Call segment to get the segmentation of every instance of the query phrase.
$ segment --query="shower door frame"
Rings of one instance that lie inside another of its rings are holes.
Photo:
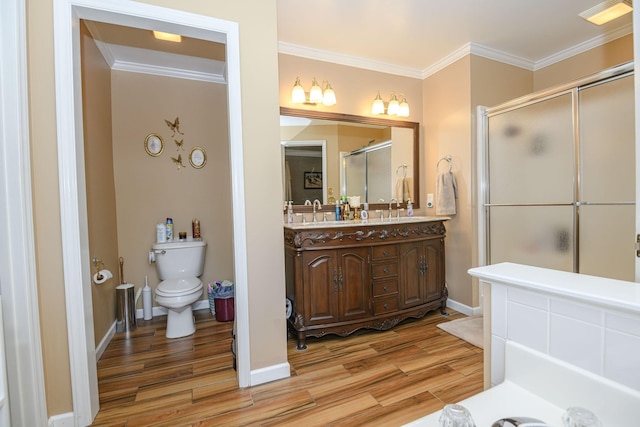
[[[494,107],[477,106],[478,123],[477,128],[477,137],[478,145],[476,154],[478,205],[477,231],[478,235],[478,265],[483,266],[491,263],[490,220],[489,209],[498,205],[489,203],[490,188],[489,175],[489,130],[488,121],[490,117],[511,111],[570,93],[572,97],[573,136],[575,173],[574,180],[574,202],[568,205],[574,205],[573,220],[573,272],[579,272],[579,217],[578,208],[580,204],[578,200],[580,185],[580,151],[578,111],[578,94],[579,90],[614,79],[626,77],[634,75],[634,62],[628,62],[572,82],[554,87],[512,100]],[[639,276],[638,265],[636,261],[636,282]],[[639,146],[636,141],[636,157]],[[532,206],[542,206],[546,204],[532,204]],[[559,206],[563,204],[553,204]]]

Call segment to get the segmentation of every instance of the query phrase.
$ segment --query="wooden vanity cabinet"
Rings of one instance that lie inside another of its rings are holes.
[[[299,349],[306,349],[306,336],[322,337],[326,334],[348,335],[359,329],[366,328],[386,331],[408,317],[421,318],[429,311],[439,308],[444,312],[447,296],[444,274],[444,244],[445,228],[442,220],[387,224],[322,227],[320,222],[316,229],[310,226],[297,228],[285,227],[286,294],[292,303],[292,313],[288,320],[289,327],[297,336]]]

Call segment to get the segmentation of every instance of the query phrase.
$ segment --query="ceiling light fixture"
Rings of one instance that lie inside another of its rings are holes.
[[[410,113],[410,108],[405,96],[402,94],[398,95],[400,99],[392,92],[389,103],[387,104],[386,111],[386,115],[394,115],[400,117],[408,117]],[[379,90],[373,102],[371,111],[373,115],[385,114],[385,104],[380,95]]]
[[[602,25],[620,17],[632,11],[633,9],[631,0],[607,0],[579,14],[580,17],[596,25]]]
[[[298,104],[302,103],[311,105],[322,104],[325,106],[332,106],[336,104],[336,96],[334,91],[328,81],[324,80],[321,86],[315,77],[313,79],[311,88],[308,96],[301,84],[299,76],[297,77],[293,87],[291,97],[292,103]]]
[[[153,31],[153,34],[156,39],[173,42],[177,42],[177,43],[181,42],[181,36],[176,34],[169,33],[157,31]]]

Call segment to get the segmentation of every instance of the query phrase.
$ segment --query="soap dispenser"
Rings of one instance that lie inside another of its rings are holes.
[[[409,217],[413,216],[413,205],[410,199],[408,199],[407,206],[407,216]]]
[[[289,223],[293,223],[294,219],[294,217],[292,205],[292,201],[290,201],[288,202],[287,211],[287,222]]]

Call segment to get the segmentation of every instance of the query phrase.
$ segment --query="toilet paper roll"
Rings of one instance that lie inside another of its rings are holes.
[[[113,277],[112,273],[108,270],[104,269],[93,275],[93,280],[96,284],[100,284],[105,283],[105,282]]]

